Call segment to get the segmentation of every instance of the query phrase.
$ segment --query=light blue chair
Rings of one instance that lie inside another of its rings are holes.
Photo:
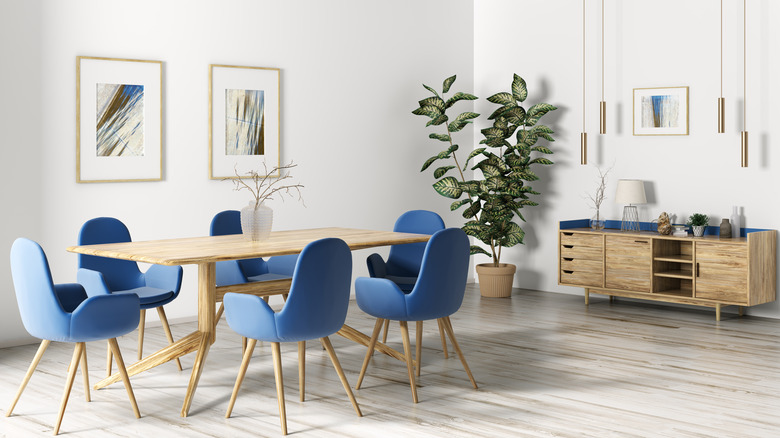
[[[344,323],[349,302],[352,262],[350,249],[342,239],[326,238],[308,244],[301,253],[297,261],[288,298],[280,312],[274,312],[268,304],[259,297],[247,294],[227,293],[224,297],[226,318],[230,328],[249,340],[238,374],[225,418],[230,417],[240,387],[257,341],[271,341],[281,426],[283,435],[287,433],[280,346],[281,342],[298,342],[300,400],[304,400],[305,377],[304,372],[305,341],[319,338],[330,358],[345,390],[358,416],[362,414],[348,383],[328,336],[340,330]]]
[[[140,299],[134,294],[111,295],[88,297],[81,284],[53,284],[48,262],[45,253],[37,243],[29,239],[19,238],[13,243],[11,251],[11,270],[20,313],[24,327],[31,335],[42,340],[39,348],[6,415],[10,416],[48,346],[52,341],[76,343],[70,365],[54,433],[58,433],[77,370],[81,364],[86,400],[90,401],[88,374],[85,342],[107,339],[122,377],[136,417],[140,419],[140,414],[116,338],[134,330],[139,320]]]
[[[379,254],[375,253],[370,255],[367,259],[367,264],[369,275],[374,278],[386,278],[397,284],[401,290],[407,293],[413,289],[419,273],[423,255],[426,246],[426,242],[392,245],[386,262]],[[444,229],[445,225],[441,217],[435,212],[424,210],[412,210],[404,213],[397,220],[392,231],[401,232],[432,235],[436,232]],[[419,322],[416,332],[416,359],[420,360],[422,340],[422,326]],[[439,321],[439,330],[443,351],[446,359],[448,353],[444,329]],[[382,342],[386,344],[389,326],[389,320],[385,320]]]
[[[167,338],[170,344],[174,342],[163,306],[176,298],[180,291],[183,271],[181,266],[152,265],[145,273],[140,271],[137,263],[133,261],[79,254],[77,279],[85,288],[88,295],[93,296],[117,294],[136,294],[140,299],[140,316],[138,344],[138,359],[142,359],[145,320],[146,310],[156,308]],[[119,243],[131,241],[130,233],[125,225],[118,219],[107,217],[100,217],[89,220],[82,226],[78,238],[78,245]],[[108,350],[107,373],[111,375],[111,350]],[[179,370],[183,370],[178,357],[176,361]]]
[[[407,322],[438,319],[448,335],[475,389],[477,385],[454,335],[449,316],[460,308],[464,296],[468,271],[470,247],[468,238],[463,230],[456,228],[449,228],[435,233],[428,242],[423,255],[420,272],[414,287],[410,293],[406,293],[395,283],[385,278],[358,278],[355,283],[357,304],[363,311],[377,319],[357,383],[356,389],[360,388],[384,320],[396,320],[400,322],[404,352],[414,403],[418,402],[413,361],[411,351]],[[418,356],[417,361],[418,373],[420,365]]]

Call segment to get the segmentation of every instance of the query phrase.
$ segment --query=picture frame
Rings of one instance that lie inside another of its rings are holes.
[[[689,135],[689,87],[685,86],[677,87],[633,88],[633,135],[638,136],[663,135]]]
[[[276,68],[210,64],[209,69],[209,179],[246,178],[250,169],[264,174],[265,169],[272,169],[280,165],[280,69]],[[270,176],[279,177],[278,173]]]
[[[126,182],[133,181],[162,181],[162,61],[77,56],[76,111],[76,174],[78,183]]]

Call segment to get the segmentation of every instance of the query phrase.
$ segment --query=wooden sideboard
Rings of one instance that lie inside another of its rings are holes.
[[[650,300],[714,307],[719,322],[722,306],[737,305],[741,315],[743,307],[756,305],[774,301],[776,297],[776,260],[777,230],[742,229],[742,237],[722,239],[715,235],[675,237],[648,231],[636,232],[623,232],[616,229],[592,230],[586,227],[587,220],[561,222],[559,230],[559,285],[584,287],[586,305],[590,293]]]

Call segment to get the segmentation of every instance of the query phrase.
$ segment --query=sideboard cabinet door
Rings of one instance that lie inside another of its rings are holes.
[[[747,247],[712,243],[696,242],[696,262],[695,297],[720,301],[746,304],[748,300],[748,268]]]
[[[645,292],[651,292],[651,278],[652,246],[651,239],[637,236],[611,236],[606,236],[606,246],[605,250],[606,258],[606,288]]]

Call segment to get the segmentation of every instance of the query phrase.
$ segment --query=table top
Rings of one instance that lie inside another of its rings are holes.
[[[75,246],[68,247],[67,251],[76,253],[122,259],[154,264],[169,265],[199,264],[221,261],[274,256],[300,253],[308,243],[322,238],[335,237],[344,240],[352,250],[389,245],[424,242],[430,239],[431,235],[333,227],[312,229],[280,231],[272,232],[268,240],[260,242],[252,242],[242,235],[207,236],[203,237],[184,238]]]

